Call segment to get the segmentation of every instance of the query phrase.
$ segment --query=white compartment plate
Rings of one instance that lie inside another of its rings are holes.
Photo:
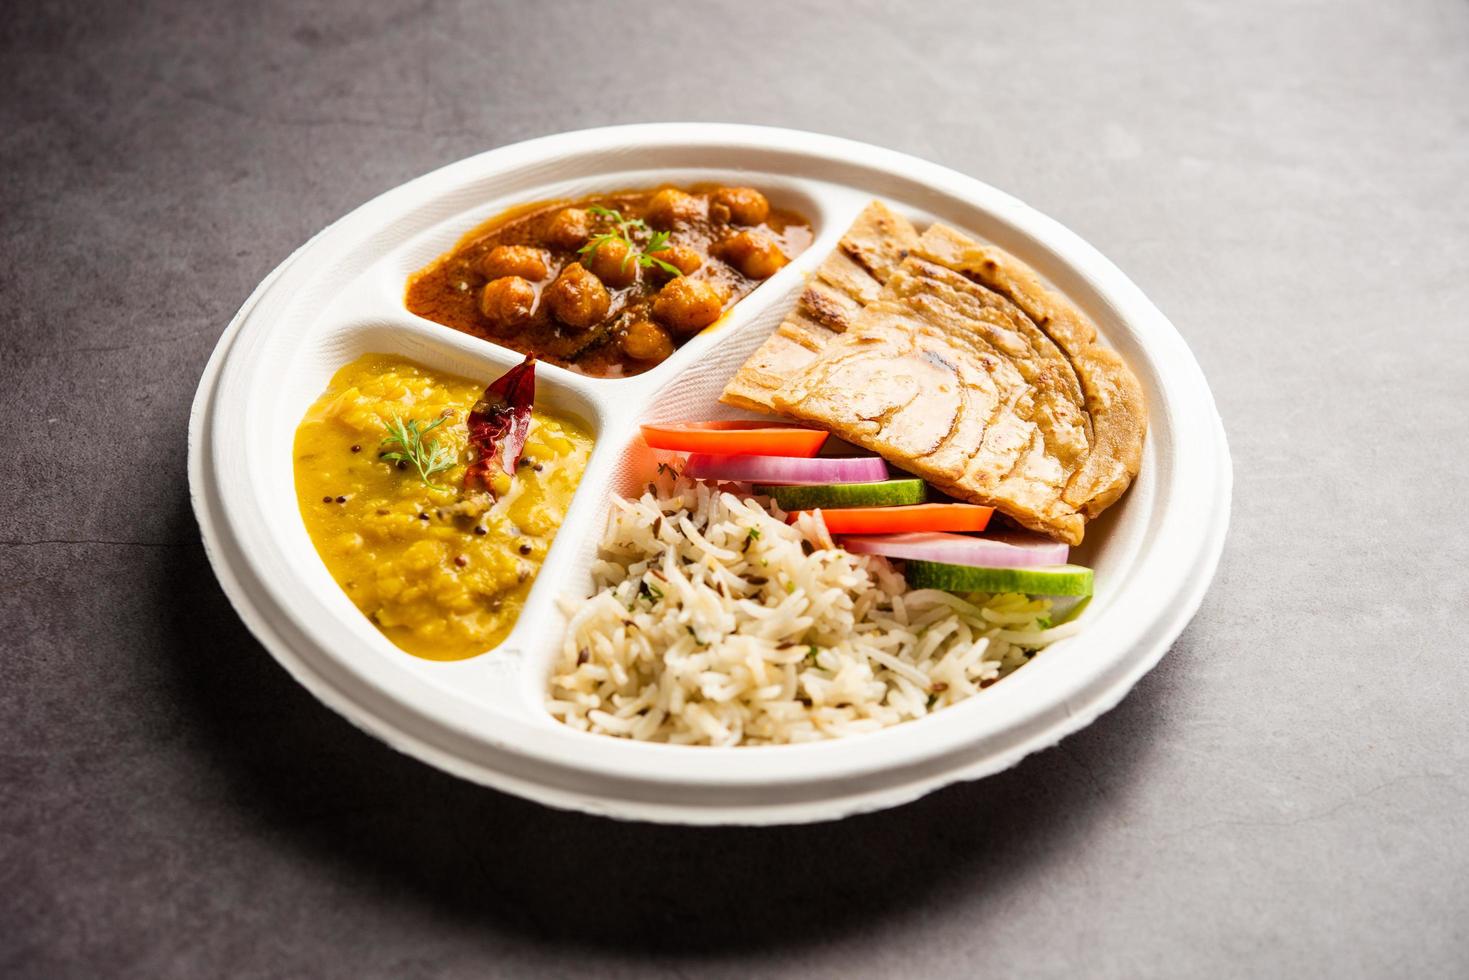
[[[949,783],[990,775],[1085,725],[1116,703],[1163,654],[1197,608],[1217,565],[1228,523],[1232,472],[1224,432],[1202,372],[1173,326],[1119,270],[1073,232],[994,188],[946,168],[867,144],[796,131],[732,125],[657,124],[573,132],[509,146],[455,163],[385,193],[320,232],[262,282],[226,329],[202,377],[191,415],[189,471],[193,503],[207,552],[226,592],[249,629],[296,679],[351,722],[399,749],[458,776],[549,804],[617,817],[696,824],[797,822],[829,819],[902,803]],[[1088,312],[1137,373],[1149,397],[1150,431],[1141,475],[1127,495],[1092,527],[1075,560],[1096,566],[1097,591],[1079,636],[1054,645],[1004,682],[931,717],[860,737],[796,746],[716,748],[643,744],[569,730],[542,709],[543,687],[563,626],[556,595],[586,595],[588,565],[610,492],[632,480],[636,425],[646,419],[729,415],[714,402],[725,379],[786,313],[807,273],[829,252],[852,218],[874,196],[920,221],[941,220],[1012,251]],[[813,247],[735,307],[733,314],[653,370],[631,379],[593,379],[541,364],[537,401],[585,419],[598,440],[579,492],[514,631],[498,649],[466,661],[438,664],[409,656],[383,638],[337,588],[312,548],[295,504],[290,449],[296,424],[338,367],[364,351],[392,352],[486,381],[520,360],[519,354],[412,316],[401,303],[405,279],[482,221],[519,202],[663,183],[738,180],[806,213],[817,229]]]

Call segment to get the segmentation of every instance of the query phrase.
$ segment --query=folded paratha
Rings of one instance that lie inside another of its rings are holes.
[[[836,335],[845,331],[878,292],[918,240],[918,233],[909,221],[875,200],[860,214],[832,252],[812,276],[792,312],[726,385],[721,400],[730,405],[763,411],[775,411],[770,399]]]
[[[1041,284],[1032,270],[1009,254],[937,223],[915,241],[897,233],[898,246],[874,250],[861,291],[840,288],[820,271],[791,316],[732,379],[723,399],[735,405],[766,407],[790,418],[816,423],[854,444],[869,448],[955,497],[992,506],[1021,524],[1069,544],[1081,543],[1086,522],[1119,498],[1138,471],[1146,428],[1146,407],[1139,382],[1116,353],[1097,344],[1095,327],[1073,304]],[[864,242],[877,223],[869,207],[822,270],[839,255],[852,258],[846,242]],[[894,215],[882,223],[889,228],[908,224]],[[840,301],[840,314],[821,316]]]

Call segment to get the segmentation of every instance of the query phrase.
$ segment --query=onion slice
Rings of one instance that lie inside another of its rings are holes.
[[[833,458],[802,458],[756,455],[717,455],[694,453],[689,455],[683,474],[691,478],[714,481],[798,485],[873,482],[887,479],[886,463],[879,457]]]
[[[881,535],[843,536],[838,543],[851,553],[880,555],[892,558],[912,559],[979,567],[1020,568],[1066,564],[1069,552],[1066,544],[1031,535],[1007,534],[981,537],[945,532],[915,532]]]

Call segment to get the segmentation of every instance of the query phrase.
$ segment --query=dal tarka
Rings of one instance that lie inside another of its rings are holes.
[[[362,613],[391,641],[409,653],[432,660],[459,660],[491,649],[508,635],[569,506],[591,450],[591,435],[572,419],[533,408],[533,366],[521,365],[490,386],[439,372],[398,357],[368,353],[339,370],[297,428],[294,457],[298,503],[309,537],[333,578]]]

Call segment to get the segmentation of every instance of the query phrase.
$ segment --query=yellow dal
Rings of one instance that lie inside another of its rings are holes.
[[[489,650],[508,635],[570,503],[591,451],[592,437],[572,420],[535,409],[522,463],[513,479],[493,467],[496,500],[484,513],[455,513],[448,508],[464,504],[463,477],[470,455],[464,421],[487,384],[440,373],[398,357],[368,353],[340,369],[299,425],[294,444],[296,490],[305,526],[327,569],[355,604],[394,644],[415,655],[436,660],[463,659]],[[432,478],[443,490],[425,486],[414,468],[401,469],[378,455],[399,447],[382,445],[385,421],[394,415],[426,425],[448,410],[451,417],[424,437],[454,450],[455,465]]]

